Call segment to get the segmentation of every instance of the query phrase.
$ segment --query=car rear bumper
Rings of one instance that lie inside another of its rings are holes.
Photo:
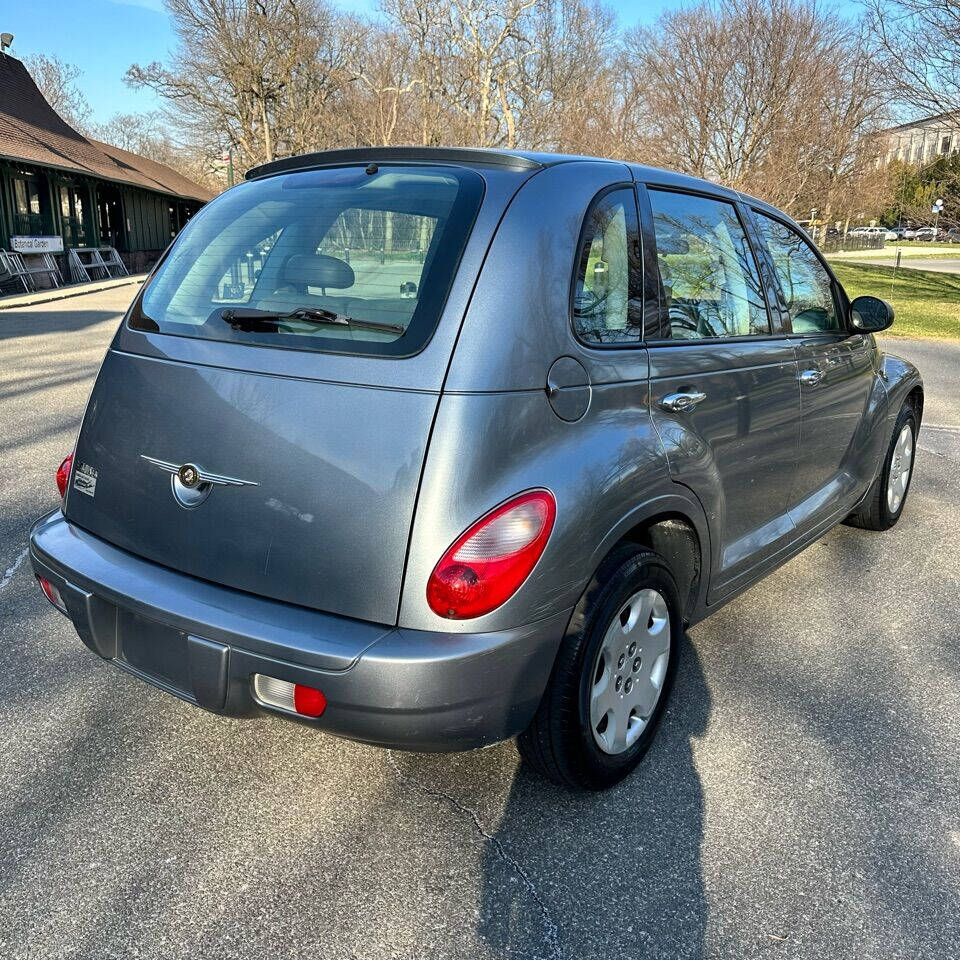
[[[251,676],[259,673],[323,690],[328,706],[322,717],[305,721],[331,733],[384,746],[429,751],[469,749],[512,737],[528,725],[543,693],[571,611],[509,630],[490,633],[447,633],[410,630],[352,620],[248,594],[188,576],[134,556],[78,528],[57,511],[37,521],[30,534],[30,555],[34,571],[57,586],[81,640],[95,653],[152,684],[213,712],[249,717],[267,709],[254,698]]]

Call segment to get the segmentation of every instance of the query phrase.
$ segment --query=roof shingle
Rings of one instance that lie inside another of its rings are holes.
[[[65,122],[46,101],[23,64],[8,54],[0,54],[0,157],[108,179],[179,197],[204,201],[211,199],[213,193],[164,165],[110,145],[84,137]]]

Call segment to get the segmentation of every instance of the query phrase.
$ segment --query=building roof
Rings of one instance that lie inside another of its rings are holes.
[[[0,54],[0,157],[115,181],[182,198],[206,201],[213,196],[212,192],[159,163],[83,136],[63,120],[46,101],[22,62],[8,54]]]
[[[880,132],[888,133],[920,127],[925,127],[938,122],[943,127],[960,125],[960,114],[956,111],[948,111],[943,113],[918,118],[898,125],[887,128]]]

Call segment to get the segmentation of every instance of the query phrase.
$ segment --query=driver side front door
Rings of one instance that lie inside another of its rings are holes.
[[[790,225],[754,209],[753,215],[778,283],[781,306],[789,315],[791,338],[799,368],[801,431],[799,458],[789,497],[790,513],[799,529],[815,523],[860,492],[872,477],[863,476],[862,433],[861,428],[874,380],[875,345],[872,337],[848,331],[843,298],[822,261],[809,242]]]

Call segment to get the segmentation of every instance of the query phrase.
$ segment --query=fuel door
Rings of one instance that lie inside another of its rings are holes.
[[[549,401],[556,415],[561,419],[568,422],[579,421],[586,413],[590,404],[592,392],[589,374],[582,364],[571,356],[562,356],[553,363],[547,375],[546,392]]]

